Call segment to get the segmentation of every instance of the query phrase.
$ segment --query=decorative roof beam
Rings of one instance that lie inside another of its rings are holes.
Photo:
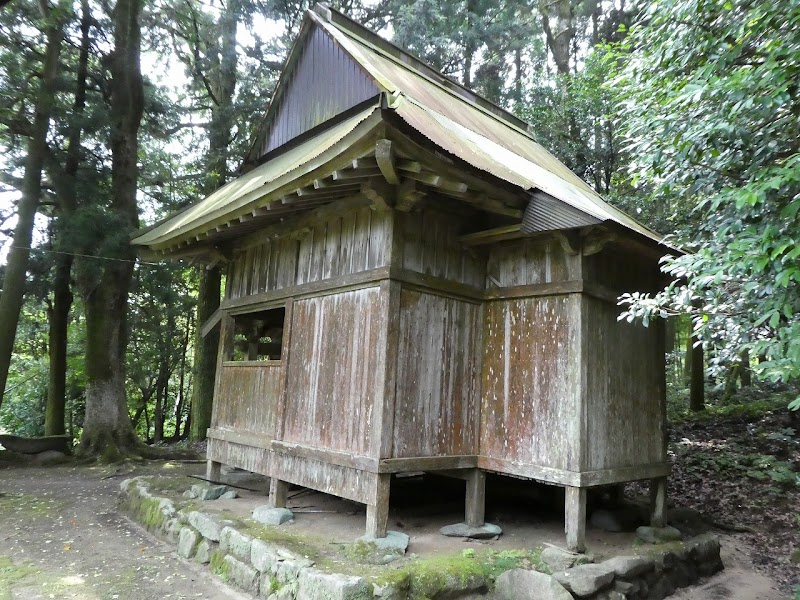
[[[415,180],[430,186],[453,192],[465,193],[468,189],[468,184],[451,179],[449,179],[434,173],[428,171],[420,173],[413,173],[406,175],[411,179]]]
[[[401,181],[395,168],[394,153],[391,140],[385,139],[379,139],[376,144],[376,161],[379,169],[387,183],[394,185],[398,185]]]

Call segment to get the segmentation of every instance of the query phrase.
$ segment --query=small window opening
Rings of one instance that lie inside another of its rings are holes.
[[[284,327],[285,307],[275,309],[234,316],[234,339],[232,360],[241,361],[270,360],[281,360],[281,355]]]

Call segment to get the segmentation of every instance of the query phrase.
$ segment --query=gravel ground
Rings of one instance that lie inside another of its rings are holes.
[[[152,472],[163,468],[163,462],[138,467],[124,467],[125,471],[118,471],[113,467],[78,467],[69,465],[53,467],[0,468],[0,600],[32,600],[56,598],[88,600],[124,599],[129,600],[206,598],[227,600],[251,598],[225,586],[205,568],[177,557],[172,546],[158,540],[116,511],[119,482],[125,477]]]

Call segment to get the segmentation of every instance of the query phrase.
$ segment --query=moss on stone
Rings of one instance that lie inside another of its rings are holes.
[[[162,528],[168,517],[162,513],[160,506],[160,499],[142,496],[135,491],[127,495],[124,504],[125,508],[137,521],[145,526],[148,530],[152,532]]]
[[[480,554],[474,551],[466,551],[458,555],[415,559],[398,568],[385,571],[374,579],[378,585],[388,585],[416,600],[434,597],[444,589],[464,586],[479,578],[483,579],[487,587],[492,587],[494,581],[498,575],[510,569],[523,568],[540,570],[543,566],[541,562],[541,548],[530,549],[493,551]]]
[[[230,576],[230,565],[225,560],[226,553],[220,550],[216,550],[211,555],[209,564],[211,571],[225,581],[228,581]]]
[[[790,555],[790,559],[793,563],[798,564],[800,564],[800,548],[798,548]]]

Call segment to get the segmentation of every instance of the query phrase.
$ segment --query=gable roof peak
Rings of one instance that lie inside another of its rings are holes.
[[[312,20],[317,22],[321,21],[335,29],[376,51],[407,69],[433,82],[457,97],[482,109],[507,124],[520,130],[533,139],[536,139],[529,124],[512,113],[437,70],[420,58],[383,37],[325,3],[319,2],[311,9],[307,10],[307,15]],[[409,90],[401,89],[387,91],[409,93]]]

